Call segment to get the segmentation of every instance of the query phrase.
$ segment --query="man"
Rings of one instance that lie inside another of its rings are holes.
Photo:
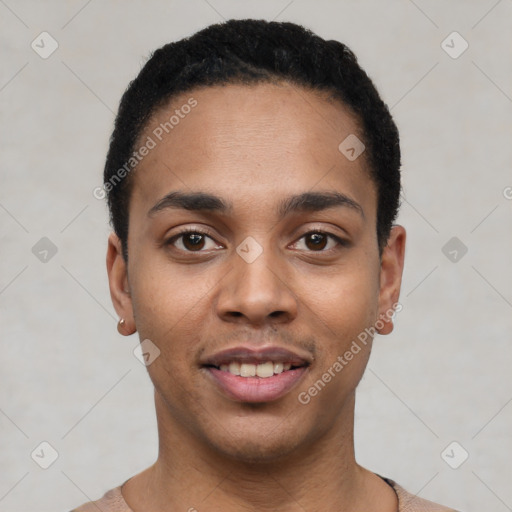
[[[405,229],[393,223],[397,213],[400,188],[400,150],[397,130],[388,110],[351,51],[339,42],[323,40],[296,24],[234,19],[158,49],[123,95],[103,175],[114,231],[108,242],[107,266],[112,299],[120,320],[118,328],[123,336],[138,332],[154,389],[159,438],[159,456],[155,463],[97,501],[80,506],[76,511],[160,512],[187,511],[446,511],[450,509],[415,497],[393,482],[359,466],[355,461],[353,437],[355,391],[369,358],[374,333],[390,334],[399,297],[405,246]]]

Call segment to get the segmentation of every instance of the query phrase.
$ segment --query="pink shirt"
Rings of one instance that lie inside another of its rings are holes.
[[[411,494],[393,481],[389,479],[384,480],[393,488],[397,495],[398,499],[398,512],[457,512],[454,510],[440,505]],[[86,503],[70,512],[133,512],[126,503],[121,492],[121,486],[107,491],[102,498],[96,501]]]

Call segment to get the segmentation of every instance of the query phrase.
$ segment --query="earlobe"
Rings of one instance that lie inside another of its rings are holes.
[[[109,237],[106,261],[110,292],[112,302],[117,313],[121,319],[118,324],[117,328],[119,333],[126,336],[133,334],[136,330],[133,313],[133,309],[128,278],[126,261],[124,260],[121,241],[114,232]]]
[[[400,225],[393,226],[386,246],[383,250],[381,259],[380,278],[379,307],[379,316],[376,323],[379,334],[390,334],[393,329],[393,325],[392,316],[399,299],[404,263],[406,234],[405,229]]]

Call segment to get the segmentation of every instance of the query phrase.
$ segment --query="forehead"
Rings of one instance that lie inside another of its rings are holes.
[[[227,197],[234,203],[257,198],[261,206],[272,202],[274,198],[315,189],[338,189],[350,196],[358,195],[358,202],[367,200],[375,202],[374,187],[367,171],[364,155],[351,162],[339,151],[339,146],[347,137],[356,135],[359,139],[363,139],[357,119],[344,105],[321,94],[288,83],[276,84],[265,83],[254,85],[229,85],[197,88],[176,97],[153,115],[139,141],[143,143],[151,139],[153,147],[136,168],[134,176],[133,200],[151,206],[162,196],[173,190],[207,191]]]

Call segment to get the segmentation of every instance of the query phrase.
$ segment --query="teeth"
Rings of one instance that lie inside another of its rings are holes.
[[[235,375],[239,376],[240,374],[240,364],[237,362],[233,362],[229,364],[229,372]],[[221,369],[222,371],[222,367],[221,365]]]
[[[253,364],[233,362],[220,365],[220,370],[231,373],[231,374],[244,377],[251,377],[268,378],[286,371],[290,370],[291,366],[291,363],[285,363],[268,361],[260,364]]]
[[[256,374],[258,377],[265,378],[273,376],[274,372],[274,367],[273,363],[270,361],[265,363],[257,365],[256,370]]]
[[[240,376],[245,377],[252,377],[256,376],[256,366],[257,365],[244,363],[240,365]]]
[[[284,369],[283,364],[284,363],[275,363],[274,365],[274,369],[273,369],[275,374],[279,374],[283,372]]]

